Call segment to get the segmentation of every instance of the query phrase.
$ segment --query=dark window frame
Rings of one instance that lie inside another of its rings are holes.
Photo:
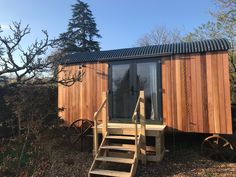
[[[112,102],[112,93],[111,95],[112,89],[112,65],[131,64],[136,65],[136,67],[133,67],[131,65],[131,69],[134,68],[137,70],[137,64],[142,63],[156,62],[156,66],[157,86],[157,94],[158,92],[157,99],[158,105],[157,107],[158,117],[159,115],[158,120],[151,120],[150,123],[161,124],[163,123],[163,108],[162,99],[163,101],[162,94],[162,57],[159,57],[155,58],[151,58],[135,59],[131,60],[115,61],[108,62],[108,84],[109,102],[109,118],[111,122],[125,122],[130,122],[131,119],[126,120],[126,119],[119,120],[121,119],[119,119],[116,121],[116,119],[112,119],[112,111],[113,107]],[[135,88],[133,89],[138,89],[136,88]]]

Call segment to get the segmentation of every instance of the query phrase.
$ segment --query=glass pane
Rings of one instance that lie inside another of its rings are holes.
[[[130,102],[130,65],[128,64],[123,64],[121,65],[113,65],[112,68],[112,113],[112,118],[129,118]]]
[[[138,90],[144,90],[145,98],[145,109],[146,119],[157,120],[158,116],[158,110],[157,112],[158,107],[157,96],[157,73],[156,62],[150,62],[148,63],[141,63],[137,64],[137,86]]]

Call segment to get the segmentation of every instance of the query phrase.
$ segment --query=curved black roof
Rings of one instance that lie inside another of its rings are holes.
[[[94,52],[76,53],[71,54],[66,56],[62,61],[61,64],[87,63],[94,62],[103,62],[116,61],[132,59],[143,58],[162,56],[180,54],[199,53],[217,51],[226,51],[231,48],[230,42],[223,38],[221,39],[213,39],[198,41],[188,42],[184,42],[168,44],[155,45],[151,46],[139,47],[111,50]]]

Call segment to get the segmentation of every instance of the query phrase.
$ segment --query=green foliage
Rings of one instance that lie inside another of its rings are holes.
[[[235,37],[236,33],[236,0],[215,0],[215,3],[217,7],[217,10],[215,12],[211,12],[211,13],[217,20],[220,23],[230,30],[233,34]]]
[[[79,0],[77,0],[76,4],[72,5],[72,13],[73,13],[72,17],[69,21],[67,32],[60,34],[59,39],[57,40],[59,48],[64,52],[68,53],[73,52],[89,52],[96,51],[100,50],[99,43],[100,42],[95,41],[94,38],[100,38],[99,31],[96,26],[96,23],[91,10],[89,9],[89,5]]]
[[[215,19],[212,21],[208,21],[207,23],[203,24],[196,28],[191,32],[184,38],[186,41],[199,40],[205,39],[208,38],[224,38],[228,39],[231,43],[234,48],[236,45],[236,0],[214,0],[217,8],[214,12],[210,12],[211,14]]]
[[[226,36],[225,31],[223,27],[218,23],[213,22],[209,21],[206,23],[201,25],[193,30],[193,31],[186,35],[183,40],[186,41],[191,41],[202,40],[212,38],[210,39],[217,38],[222,38]]]
[[[235,46],[236,44],[236,37],[234,34],[231,27],[225,26],[217,21],[216,22],[208,21],[208,22],[199,26],[192,31],[183,38],[183,41],[192,41],[208,39],[221,38],[225,38],[229,40],[231,42],[232,46]]]

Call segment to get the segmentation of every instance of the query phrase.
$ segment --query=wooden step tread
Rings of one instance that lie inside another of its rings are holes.
[[[99,157],[95,159],[98,161],[102,161],[111,162],[120,163],[129,164],[133,164],[134,163],[134,159],[125,158],[113,157]]]
[[[107,176],[118,177],[116,176],[123,177],[129,177],[130,175],[130,173],[128,172],[117,171],[109,170],[97,169],[93,169],[95,170],[90,171],[90,174],[100,175]]]
[[[116,139],[129,140],[135,140],[135,137],[133,136],[120,136],[110,135],[105,138],[110,139]]]
[[[108,149],[113,150],[128,151],[135,151],[135,145],[131,145],[127,147],[121,146],[112,146],[104,145],[106,146],[102,146],[101,149]]]

